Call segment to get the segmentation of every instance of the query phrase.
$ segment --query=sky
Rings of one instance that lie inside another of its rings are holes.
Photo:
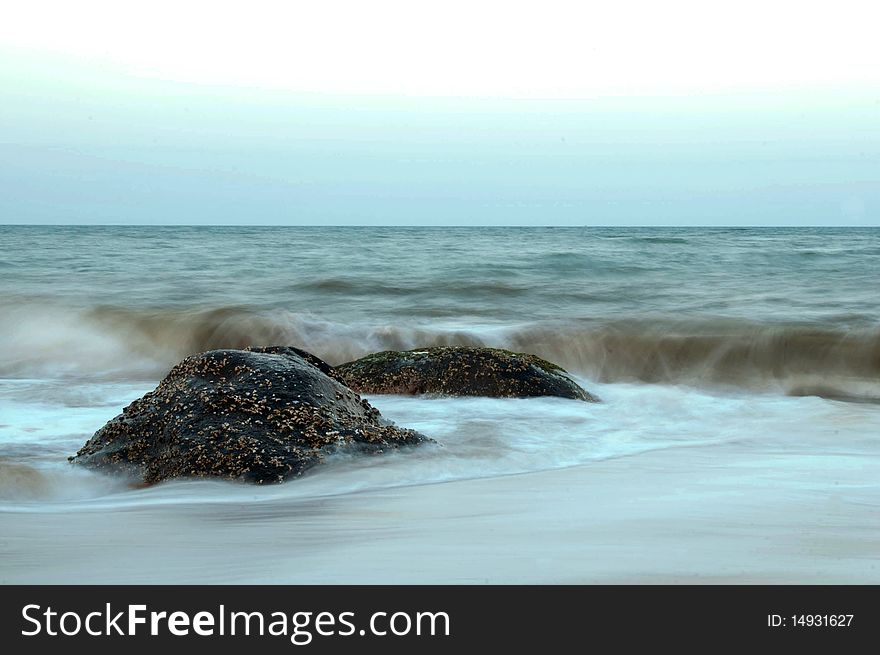
[[[875,38],[880,11],[869,2],[614,2],[337,2],[110,2],[82,0],[75,3],[34,0],[5,8],[0,27],[0,223],[220,224],[601,225],[880,225],[880,39]]]

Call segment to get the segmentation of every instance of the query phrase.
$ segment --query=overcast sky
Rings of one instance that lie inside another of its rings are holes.
[[[577,2],[246,2],[54,3],[33,1],[5,8],[0,28],[0,223],[463,224],[613,225],[690,224],[879,225],[880,213],[880,43],[876,36],[878,12],[870,2],[799,3],[779,2]]]

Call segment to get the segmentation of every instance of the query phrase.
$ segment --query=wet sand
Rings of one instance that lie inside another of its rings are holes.
[[[880,583],[880,458],[857,450],[768,449],[730,443],[710,446],[670,448],[551,471],[297,499],[289,497],[239,501],[160,503],[69,512],[62,509],[0,512],[0,582],[13,583]]]

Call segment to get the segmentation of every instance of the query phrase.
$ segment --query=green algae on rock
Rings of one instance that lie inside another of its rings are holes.
[[[439,394],[453,396],[526,397],[551,396],[594,402],[599,400],[578,385],[565,370],[534,355],[493,348],[475,347],[433,347],[406,351],[387,351],[376,353],[336,367],[335,371],[346,384],[359,393],[416,395],[421,394]]]
[[[105,470],[133,472],[148,484],[179,477],[217,477],[263,484],[293,478],[321,461],[328,454],[341,449],[371,453],[432,441],[420,433],[398,427],[382,419],[378,411],[341,382],[332,367],[307,352],[287,347],[268,347],[243,350],[214,350],[191,356],[176,365],[155,390],[133,402],[95,434],[70,460],[77,464]]]

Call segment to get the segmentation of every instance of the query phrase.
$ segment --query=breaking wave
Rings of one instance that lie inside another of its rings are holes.
[[[600,320],[456,329],[442,326],[344,324],[325,320],[312,314],[281,310],[253,310],[243,307],[183,310],[100,307],[77,309],[54,305],[25,303],[2,308],[0,315],[0,377],[34,378],[92,375],[136,379],[156,379],[187,354],[218,348],[282,344],[297,345],[336,365],[375,351],[443,345],[492,346],[536,354],[557,363],[577,375],[602,382],[640,382],[660,384],[721,385],[880,403],[880,328],[850,329],[741,321]]]

